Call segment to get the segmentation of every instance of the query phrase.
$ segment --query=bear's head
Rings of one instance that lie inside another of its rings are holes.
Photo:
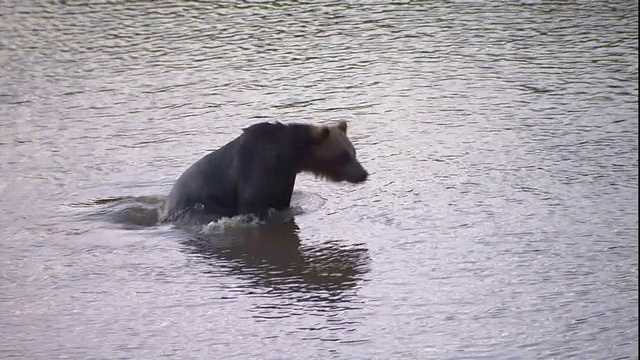
[[[346,181],[352,183],[359,183],[364,182],[369,175],[356,158],[356,152],[351,142],[346,134],[347,130],[347,123],[342,121],[332,126],[311,126],[311,147],[308,158],[303,162],[302,171],[307,171],[326,179],[337,182]]]

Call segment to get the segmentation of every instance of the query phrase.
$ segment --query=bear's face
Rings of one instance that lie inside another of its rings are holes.
[[[310,171],[316,175],[337,182],[346,181],[352,183],[360,183],[365,181],[368,177],[368,173],[357,160],[355,149],[346,134],[347,127],[347,123],[344,121],[332,126],[316,126],[311,129],[312,132],[311,137],[313,143],[311,149],[311,158],[306,165],[304,170]]]

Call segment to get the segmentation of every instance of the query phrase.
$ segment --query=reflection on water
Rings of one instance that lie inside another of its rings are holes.
[[[303,293],[306,299],[331,302],[341,301],[341,292],[355,286],[357,282],[367,270],[369,259],[366,248],[358,246],[346,246],[337,241],[315,245],[302,245],[298,233],[298,227],[293,219],[285,222],[272,222],[259,226],[240,226],[227,228],[221,233],[196,236],[184,242],[190,252],[211,263],[216,268],[210,272],[215,276],[233,275],[251,279],[247,287],[267,287],[269,294],[280,295]]]
[[[303,300],[336,303],[348,301],[349,296],[344,295],[344,290],[354,288],[369,268],[369,256],[364,244],[355,245],[336,240],[313,245],[303,244],[298,234],[300,229],[293,218],[294,214],[300,215],[311,212],[319,205],[318,195],[294,191],[292,204],[293,210],[274,213],[266,223],[260,223],[244,217],[223,218],[210,222],[189,221],[171,225],[186,232],[187,240],[182,241],[184,250],[212,266],[203,272],[215,277],[237,276],[248,282],[244,285],[250,294],[252,288],[264,288],[268,295],[299,298],[302,293]],[[125,229],[136,229],[158,225],[158,215],[166,197],[159,196],[106,198],[73,204],[71,206],[82,210],[78,218],[86,222],[105,221],[115,223]]]

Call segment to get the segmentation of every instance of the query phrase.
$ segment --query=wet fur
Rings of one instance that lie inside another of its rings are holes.
[[[262,219],[266,219],[269,209],[282,210],[289,207],[297,173],[305,171],[332,181],[348,181],[356,183],[366,180],[367,173],[355,158],[355,150],[346,135],[346,123],[340,123],[334,126],[318,126],[303,124],[259,123],[246,128],[241,135],[219,149],[203,157],[186,170],[176,182],[167,199],[165,220],[172,221],[185,216],[198,217],[205,215],[233,216],[241,214],[252,214]]]

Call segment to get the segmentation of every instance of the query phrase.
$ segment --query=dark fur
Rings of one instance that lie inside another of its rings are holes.
[[[189,167],[179,178],[170,192],[165,205],[166,213],[163,220],[174,221],[186,216],[214,215],[218,217],[229,217],[241,214],[252,214],[261,219],[265,219],[270,208],[281,210],[289,208],[297,172],[309,171],[334,181],[362,182],[366,179],[367,173],[353,156],[342,154],[333,159],[320,159],[313,153],[314,146],[318,146],[329,135],[325,128],[302,124],[259,123],[246,128],[241,135],[219,149],[205,156]]]

